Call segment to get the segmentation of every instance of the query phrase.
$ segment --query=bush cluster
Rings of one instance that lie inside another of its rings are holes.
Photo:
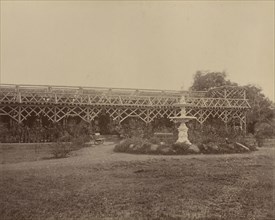
[[[198,146],[196,152],[189,144],[185,143],[176,143],[162,142],[162,140],[155,136],[146,139],[139,137],[126,138],[116,145],[114,151],[117,152],[133,153],[138,154],[156,154],[173,155],[177,155],[192,154],[197,153],[210,154],[217,154],[240,153],[249,152],[257,150],[256,146],[248,142],[243,136],[238,135],[234,135],[228,136],[231,138],[225,138],[226,136],[222,136],[217,134],[205,131],[206,132],[196,132],[192,131],[191,135],[189,134],[190,139],[194,146]]]
[[[233,143],[222,143],[208,142],[206,143],[202,143],[198,145],[199,148],[201,153],[206,154],[222,154],[239,153],[243,153],[252,151],[252,149],[248,146],[244,144],[238,144],[237,142]]]
[[[38,119],[34,120],[33,124],[16,124],[10,125],[7,123],[2,123],[0,119],[0,143],[12,143],[16,142],[23,143],[28,143],[51,142],[57,142],[61,138],[67,137],[67,141],[71,141],[75,137],[89,135],[89,133],[94,133],[94,128],[91,124],[82,121],[78,122],[75,120],[70,120],[67,125],[63,125],[60,122],[56,123],[51,123],[47,125],[43,125]]]
[[[179,143],[169,144],[162,142],[156,137],[149,139],[144,139],[136,137],[132,137],[134,138],[125,138],[127,139],[121,141],[119,144],[115,145],[114,151],[117,152],[131,153],[138,154],[147,154],[178,155],[197,153],[191,149],[190,150],[190,145],[185,143]]]
[[[86,142],[89,141],[89,137],[85,135],[85,136],[74,137],[71,142],[67,142],[68,138],[67,136],[62,137],[58,139],[58,141],[51,144],[51,153],[53,156],[53,158],[64,158],[68,157],[71,152],[77,150],[78,150],[84,147]]]
[[[51,144],[51,153],[53,156],[53,158],[66,158],[73,149],[72,144],[67,142],[56,142]]]
[[[244,136],[242,134],[226,130],[226,129],[223,125],[219,125],[214,123],[214,125],[209,125],[204,126],[200,129],[196,128],[196,129],[193,128],[189,129],[189,138],[191,142],[197,145],[202,153],[209,154],[213,154],[234,153],[238,153],[247,152],[246,147],[249,151],[253,151],[257,150],[257,143],[252,143]],[[243,145],[244,147],[240,146]]]
[[[137,153],[149,153],[149,149],[150,143],[145,139],[137,137],[133,137],[131,138],[127,138],[123,140],[118,144],[115,146],[114,151],[116,152]]]

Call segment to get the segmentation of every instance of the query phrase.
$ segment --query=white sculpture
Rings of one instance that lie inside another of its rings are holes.
[[[191,120],[196,118],[195,117],[187,116],[186,115],[186,110],[185,108],[187,104],[185,100],[185,96],[183,91],[183,93],[179,103],[175,104],[175,106],[177,106],[181,108],[181,115],[176,117],[170,117],[170,119],[176,123],[180,123],[179,127],[178,128],[178,141],[177,139],[176,143],[186,143],[191,145],[191,143],[188,138],[188,128],[185,123]]]
[[[177,142],[182,143],[184,142],[188,144],[191,144],[189,140],[188,139],[188,129],[185,123],[186,122],[182,122],[178,128],[179,134],[178,133],[178,138]]]

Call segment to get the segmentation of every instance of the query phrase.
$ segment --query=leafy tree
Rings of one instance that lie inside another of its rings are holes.
[[[275,136],[275,131],[274,127],[275,125],[274,119],[275,113],[274,108],[274,104],[262,93],[262,89],[254,85],[245,85],[246,92],[246,96],[250,104],[251,108],[248,112],[247,117],[247,131],[255,135],[268,136]],[[206,91],[211,88],[215,87],[224,86],[238,86],[238,84],[226,79],[226,72],[207,72],[197,71],[194,76],[194,80],[193,84],[190,89],[192,91]],[[261,125],[264,123],[266,125]]]
[[[247,128],[249,133],[257,134],[261,134],[261,136],[268,135],[266,136],[271,136],[274,131],[272,132],[270,131],[274,130],[274,126],[273,119],[275,115],[273,104],[262,92],[262,89],[254,85],[247,85],[246,87],[245,85],[247,98],[251,107],[252,108],[248,111],[247,118]],[[265,126],[261,125],[261,124],[265,123],[266,125]],[[271,127],[268,130],[267,127]],[[267,132],[263,132],[264,129]],[[255,128],[259,127],[259,129]]]
[[[211,88],[216,87],[228,85],[234,86],[232,85],[238,85],[236,83],[232,83],[231,81],[226,79],[226,73],[224,72],[211,72],[205,71],[207,72],[197,71],[195,75],[194,76],[194,80],[193,84],[190,89],[193,91],[206,91]]]

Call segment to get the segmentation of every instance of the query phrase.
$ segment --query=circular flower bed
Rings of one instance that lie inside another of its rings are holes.
[[[205,154],[214,154],[237,153],[241,153],[250,152],[256,150],[256,148],[248,145],[244,143],[235,142],[230,144],[226,139],[224,143],[217,143],[209,141],[196,145],[184,143],[178,143],[168,144],[163,142],[151,141],[145,139],[139,138],[133,137],[135,138],[128,138],[123,140],[115,146],[114,151],[117,152],[121,152],[137,154],[148,154],[171,155],[175,155],[198,154],[200,153]]]

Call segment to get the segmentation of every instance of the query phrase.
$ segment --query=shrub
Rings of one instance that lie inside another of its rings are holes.
[[[158,154],[167,155],[188,154],[195,153],[193,150],[189,149],[190,145],[186,143],[178,143],[172,144],[160,143],[157,139],[153,138],[149,140],[144,139],[135,137],[136,138],[129,138],[122,141],[118,144],[115,146],[114,151],[117,152],[133,153],[138,154]]]
[[[184,142],[185,143],[176,143],[172,144],[172,150],[178,154],[186,154],[193,153],[190,149],[189,151],[190,145]]]
[[[245,138],[239,137],[235,139],[235,141],[249,148],[251,152],[252,151],[256,151],[258,146],[258,143],[255,137],[251,134],[250,134]]]
[[[161,144],[154,153],[157,154],[165,155],[169,155],[176,154],[175,150],[172,149],[171,145],[165,144]]]
[[[238,153],[242,153],[256,150],[256,148],[245,144],[240,141],[235,142],[237,141],[231,142],[230,141],[224,142],[219,142],[207,141],[205,142],[198,145],[198,146],[200,150],[203,154],[223,154]],[[236,143],[239,143],[243,145],[245,147],[243,147]]]
[[[85,143],[89,140],[89,137],[85,135],[86,136],[82,136],[71,138],[73,137],[65,135],[58,139],[58,141],[52,144],[51,148],[51,152],[54,158],[64,158],[68,156],[70,152],[80,149],[84,147],[85,147]],[[71,139],[71,143],[67,141]]]
[[[153,144],[160,144],[161,141],[160,138],[156,137],[157,136],[153,136],[151,137],[150,137],[148,141]]]
[[[198,147],[203,154],[215,154],[219,152],[218,148],[219,150],[219,148],[216,143],[213,142],[209,140],[207,140],[203,142],[199,144],[198,143]]]
[[[257,123],[255,126],[255,135],[257,139],[265,138],[269,138],[274,136],[275,135],[275,131],[274,127],[271,127],[273,126],[267,123]]]
[[[90,137],[86,135],[84,136],[74,137],[71,142],[72,142],[72,146],[75,150],[85,147],[85,143],[89,141],[90,139]]]
[[[73,151],[72,145],[70,143],[62,142],[56,142],[51,145],[51,154],[52,154],[54,158],[66,158],[69,154],[72,150]]]
[[[125,139],[123,140],[119,143],[120,144],[115,145],[114,150],[116,152],[127,152],[129,147],[132,142],[131,143],[131,139]]]
[[[147,153],[147,149],[150,147],[150,143],[146,140],[138,137],[131,137],[133,138],[128,138],[124,140],[123,140],[118,144],[115,146],[114,151],[117,152],[123,152],[134,153],[132,152],[139,153]]]

